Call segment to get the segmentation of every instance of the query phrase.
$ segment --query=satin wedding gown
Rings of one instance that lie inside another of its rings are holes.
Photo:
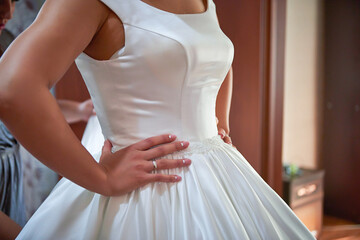
[[[125,47],[112,59],[105,61],[96,61],[83,53],[77,58],[76,62],[90,92],[104,136],[113,143],[113,152],[145,138],[165,133],[173,133],[181,140],[186,140],[190,142],[189,148],[166,157],[175,159],[185,157],[192,159],[192,165],[188,168],[165,170],[160,172],[181,175],[182,181],[178,183],[159,183],[149,184],[126,195],[118,197],[106,197],[89,191],[64,178],[60,182],[21,232],[18,239],[74,239],[78,240],[103,239],[157,240],[168,239],[190,240],[205,239],[272,239],[314,239],[312,235],[277,194],[269,187],[236,149],[222,141],[218,135],[215,114],[215,104],[218,91],[231,65],[233,57],[233,45],[220,29],[216,18],[215,4],[209,0],[206,12],[195,14],[175,14],[158,9],[139,0],[101,0],[117,14],[124,24],[125,34]],[[94,153],[94,157],[98,159],[101,153]]]

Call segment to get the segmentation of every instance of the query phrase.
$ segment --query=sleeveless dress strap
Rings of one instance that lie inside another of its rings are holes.
[[[162,22],[167,19],[169,20],[178,17],[178,18],[195,17],[201,15],[209,14],[209,12],[213,12],[216,15],[214,2],[211,0],[207,0],[207,4],[205,12],[200,13],[188,14],[178,14],[169,12],[158,8],[151,5],[140,0],[99,0],[102,2],[114,12],[121,20],[124,24],[135,25],[139,22],[144,21],[151,21],[156,18],[161,16]]]
[[[129,23],[130,20],[132,15],[136,13],[136,12],[133,5],[133,0],[99,0],[103,3],[108,7],[120,18],[123,23]]]

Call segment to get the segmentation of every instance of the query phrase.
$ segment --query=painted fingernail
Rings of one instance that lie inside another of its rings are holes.
[[[189,165],[191,162],[191,160],[189,159],[183,159],[183,164],[185,165]]]
[[[182,147],[184,147],[184,143],[182,142],[180,143]]]
[[[181,179],[181,177],[179,176],[174,176],[174,180],[176,181],[180,181]]]
[[[187,147],[189,144],[189,142],[185,141],[183,141],[179,144],[181,144],[181,147]]]

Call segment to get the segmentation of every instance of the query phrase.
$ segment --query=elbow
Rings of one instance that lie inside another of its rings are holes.
[[[12,109],[15,104],[18,97],[16,89],[16,84],[8,78],[1,74],[0,77],[1,78],[0,85],[0,118],[2,119],[7,112]]]
[[[14,105],[15,98],[14,94],[11,93],[11,91],[7,91],[7,89],[2,88],[0,91],[0,118],[2,119],[6,113],[7,112],[11,109],[12,109],[13,103]]]

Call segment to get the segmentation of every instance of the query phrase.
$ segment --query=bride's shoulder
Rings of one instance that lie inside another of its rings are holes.
[[[46,0],[37,17],[35,21],[34,20],[34,25],[41,25],[46,27],[50,25],[55,26],[61,27],[61,30],[67,31],[71,29],[78,31],[77,27],[90,28],[99,29],[106,20],[110,12],[109,8],[105,5],[99,0]]]
[[[39,15],[46,14],[52,14],[56,16],[60,14],[64,16],[75,17],[92,16],[95,18],[97,17],[104,18],[109,14],[110,10],[104,4],[101,0],[46,0],[39,14]],[[58,14],[54,14],[54,12],[58,12]]]

